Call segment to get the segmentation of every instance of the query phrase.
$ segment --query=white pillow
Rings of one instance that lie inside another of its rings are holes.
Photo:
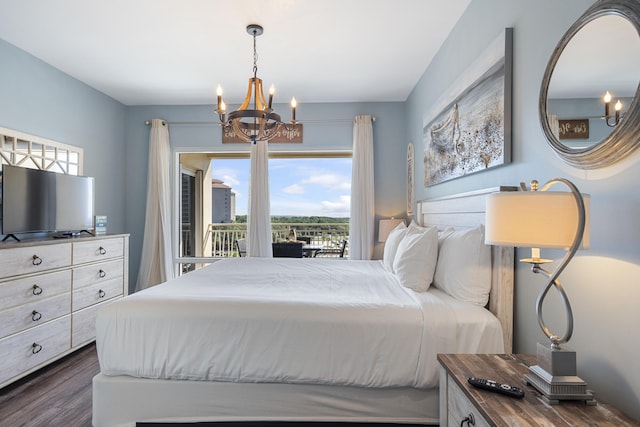
[[[393,264],[393,270],[403,286],[418,292],[426,292],[432,283],[437,261],[438,233],[436,227],[426,229],[423,233],[412,233],[408,232],[399,245]]]
[[[484,244],[484,227],[481,225],[475,228],[444,233],[441,237],[437,263],[434,279],[434,285],[460,301],[464,301],[483,306],[487,304],[491,286],[491,247]]]
[[[407,231],[407,227],[404,222],[401,222],[390,232],[385,242],[383,254],[383,263],[385,267],[388,271],[393,272],[393,264],[399,244],[405,236]]]
[[[409,225],[407,231],[407,233],[421,233],[426,231],[430,229],[432,227],[427,226],[427,227],[420,226],[413,220],[412,220]]]

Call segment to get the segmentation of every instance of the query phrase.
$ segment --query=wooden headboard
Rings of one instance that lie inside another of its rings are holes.
[[[451,227],[458,229],[474,227],[485,223],[485,199],[487,194],[502,191],[515,191],[517,187],[498,187],[438,198],[430,199],[418,202],[416,218],[421,225],[436,226],[440,229]],[[514,286],[514,249],[510,247],[492,246],[492,284],[488,308],[498,319],[502,326],[506,353],[512,353],[513,337],[513,308]]]

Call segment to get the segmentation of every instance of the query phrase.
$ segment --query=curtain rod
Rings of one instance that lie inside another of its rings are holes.
[[[295,123],[349,123],[353,122],[353,119],[327,119],[323,120],[299,120]],[[162,121],[165,123],[171,125],[219,125],[219,122],[203,121],[186,121],[172,122]],[[151,120],[146,120],[144,124],[148,126],[151,125]],[[373,116],[371,121],[375,122],[377,117]]]

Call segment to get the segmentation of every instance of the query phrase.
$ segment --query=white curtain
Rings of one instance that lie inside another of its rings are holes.
[[[374,189],[373,129],[371,116],[357,116],[354,122],[353,135],[351,203],[349,246],[349,259],[368,260],[372,258],[374,244],[375,222]]]
[[[150,133],[147,184],[146,215],[142,252],[136,287],[137,291],[163,282],[173,277],[173,269],[171,243],[170,194],[170,160],[171,156],[168,125],[162,119],[153,119]]]
[[[272,257],[272,239],[270,209],[269,187],[268,164],[268,142],[264,141],[258,141],[251,146],[251,165],[249,195],[248,215],[247,222],[247,256],[254,257]]]

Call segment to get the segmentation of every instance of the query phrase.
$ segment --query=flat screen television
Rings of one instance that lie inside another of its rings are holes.
[[[94,205],[94,177],[68,175],[47,171],[20,167],[4,164],[1,170],[2,191],[0,198],[2,205],[2,234],[9,235],[24,233],[45,232],[61,232],[67,235],[72,235],[93,229]]]

